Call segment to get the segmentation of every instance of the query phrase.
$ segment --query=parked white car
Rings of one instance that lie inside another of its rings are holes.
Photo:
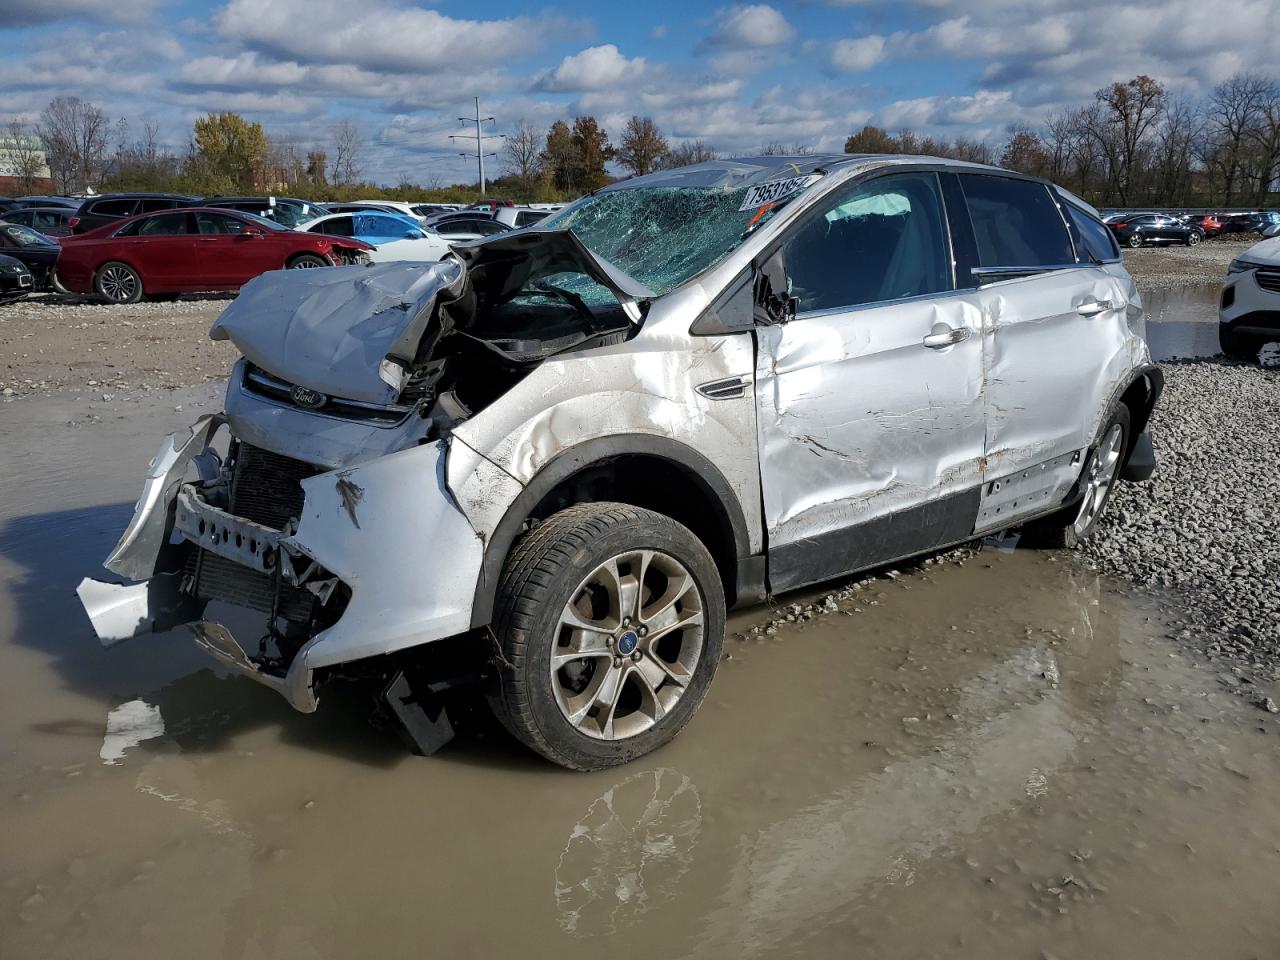
[[[1230,263],[1220,297],[1219,341],[1223,352],[1229,356],[1244,359],[1256,357],[1260,348],[1266,343],[1280,341],[1280,236],[1273,236],[1250,247]]]
[[[374,246],[368,257],[374,262],[411,261],[416,262],[438,261],[449,252],[450,243],[462,238],[447,238],[412,220],[390,213],[369,210],[325,215],[306,222],[296,227],[298,231],[356,238]]]

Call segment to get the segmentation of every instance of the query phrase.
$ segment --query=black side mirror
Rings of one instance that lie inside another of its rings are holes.
[[[755,282],[754,299],[754,321],[758,324],[769,325],[789,322],[795,319],[798,307],[798,299],[789,295],[785,266],[781,250],[777,250],[760,268]]]

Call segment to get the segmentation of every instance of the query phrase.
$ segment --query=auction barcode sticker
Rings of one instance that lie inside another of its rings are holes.
[[[810,174],[801,176],[758,184],[749,188],[739,210],[744,211],[778,201],[799,192],[820,179],[820,174]]]

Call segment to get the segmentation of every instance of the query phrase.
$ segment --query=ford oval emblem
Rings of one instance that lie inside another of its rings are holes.
[[[302,386],[293,386],[290,392],[290,397],[293,403],[302,408],[314,410],[322,407],[328,402],[328,397],[321,393]]]

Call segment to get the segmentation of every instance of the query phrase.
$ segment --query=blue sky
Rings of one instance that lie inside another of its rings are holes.
[[[673,141],[704,139],[719,151],[743,153],[773,141],[839,151],[845,137],[865,123],[1001,142],[1011,125],[1038,123],[1046,113],[1080,103],[1104,84],[1146,71],[1179,95],[1198,96],[1235,70],[1270,67],[1273,37],[1280,35],[1280,0],[842,0],[732,4],[687,2],[423,2],[419,0],[0,0],[0,119],[32,120],[52,97],[67,94],[89,99],[137,132],[150,120],[175,149],[184,146],[194,117],[209,111],[236,110],[303,148],[328,143],[337,119],[352,118],[365,136],[364,174],[379,181],[453,182],[473,172],[449,138],[478,94],[484,114],[498,118],[488,132],[505,133],[523,118],[542,129],[555,119],[590,112],[614,135],[632,113],[651,116]]]

